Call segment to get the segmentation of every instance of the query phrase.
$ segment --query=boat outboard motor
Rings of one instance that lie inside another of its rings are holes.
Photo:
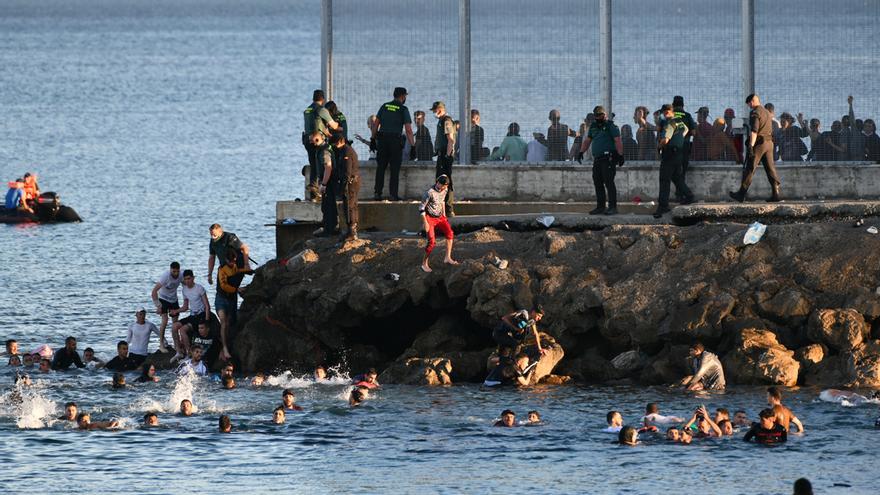
[[[38,197],[36,207],[36,213],[41,222],[49,222],[54,221],[61,207],[60,198],[55,192],[44,192]]]

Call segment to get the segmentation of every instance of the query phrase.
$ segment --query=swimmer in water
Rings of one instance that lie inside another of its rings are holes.
[[[717,408],[715,413],[714,420],[716,424],[720,424],[721,421],[726,420],[730,420],[729,410],[725,408]]]
[[[193,415],[194,409],[192,402],[188,399],[183,399],[180,404],[180,414],[184,416],[189,417]]]
[[[278,406],[273,410],[272,421],[275,424],[284,424],[285,422],[286,416],[284,408],[282,406]]]
[[[693,438],[693,434],[689,428],[685,428],[680,431],[679,439],[678,443],[687,445],[692,443]]]
[[[262,386],[265,380],[265,376],[262,372],[258,372],[253,378],[251,381],[251,385],[255,387],[257,387]]]
[[[351,392],[349,398],[349,405],[352,407],[358,406],[367,398],[368,394],[368,389],[365,387],[355,387]]]
[[[78,409],[77,404],[73,401],[65,403],[65,407],[64,414],[57,419],[61,420],[71,422],[77,421]]]
[[[717,424],[721,431],[723,436],[732,436],[734,432],[733,426],[730,420],[724,419],[717,423]]]
[[[515,413],[511,410],[507,409],[501,412],[499,420],[495,422],[493,426],[498,427],[505,427],[509,428],[512,427],[516,427]]]
[[[316,382],[327,381],[327,376],[326,370],[323,365],[318,365],[314,371],[314,379]]]
[[[8,362],[8,366],[13,367],[19,367],[22,365],[21,358],[17,355],[13,355],[9,358]]]
[[[143,418],[143,423],[145,427],[154,427],[159,425],[158,415],[154,412],[147,412]]]
[[[126,383],[124,374],[119,372],[113,373],[112,382],[112,389],[121,389],[126,388]]]
[[[96,357],[93,348],[87,347],[83,352],[83,356],[82,361],[87,367],[92,366],[95,368],[99,368],[104,367],[105,363]]]
[[[89,413],[84,412],[77,415],[77,423],[80,430],[92,430],[107,429],[118,428],[118,422],[114,420],[110,421],[92,422]]]
[[[537,426],[542,424],[542,419],[539,412],[535,410],[528,412],[526,425],[531,426]]]
[[[657,403],[649,403],[646,407],[646,413],[643,418],[643,422],[645,427],[664,425],[675,423],[681,423],[685,419],[674,416],[665,416],[660,414],[659,407]]]
[[[32,384],[30,377],[25,373],[20,372],[16,372],[14,384],[16,387],[25,386],[31,386]]]
[[[295,403],[295,397],[294,392],[290,389],[285,389],[282,394],[282,405],[286,411],[301,411],[304,409]]]
[[[236,388],[236,384],[234,378],[231,376],[224,376],[222,379],[222,387],[227,390],[230,390]]]
[[[743,410],[739,410],[734,413],[733,425],[736,427],[744,426],[746,427],[750,427],[752,423],[749,419],[746,412]]]
[[[776,387],[769,387],[767,390],[767,402],[771,407],[776,415],[776,422],[785,428],[786,431],[789,431],[791,422],[798,428],[798,432],[803,433],[804,429],[803,425],[799,419],[794,415],[792,411],[781,403],[781,391]]]
[[[676,442],[676,443],[680,441],[680,431],[674,427],[667,428],[666,437],[667,440],[672,442]]]
[[[695,411],[691,419],[686,423],[685,428],[690,429],[695,423],[697,427],[697,432],[695,436],[699,438],[718,437],[722,436],[721,430],[718,426],[712,419],[705,406],[699,406]]]
[[[229,416],[225,415],[220,415],[218,422],[218,429],[220,433],[231,433],[232,429],[232,425]]]
[[[793,495],[813,495],[813,491],[811,483],[808,479],[804,478],[800,478],[795,481],[793,488]]]
[[[18,342],[14,339],[8,339],[5,343],[6,355],[8,356],[19,355],[19,347]]]
[[[366,373],[356,376],[353,380],[355,386],[361,386],[366,387],[370,389],[375,389],[380,387],[380,386],[377,380],[378,374],[377,370],[374,368],[370,368]]]
[[[137,383],[148,383],[159,382],[160,378],[156,374],[156,370],[155,365],[151,364],[144,366],[142,373],[136,380]]]
[[[762,410],[759,414],[760,422],[753,424],[751,429],[745,435],[743,440],[747,442],[754,440],[755,443],[766,444],[775,444],[782,443],[787,441],[787,432],[784,427],[776,422],[777,414],[770,408]]]
[[[617,411],[609,411],[606,416],[607,428],[602,431],[612,433],[619,433],[623,427],[623,419],[621,413]]]
[[[234,366],[232,363],[228,363],[223,366],[223,367],[221,371],[221,379],[227,377],[234,377]]]
[[[49,373],[51,370],[51,362],[49,359],[45,358],[41,358],[39,362],[39,373]]]
[[[631,446],[636,446],[638,443],[638,433],[634,427],[630,426],[624,426],[618,434],[618,442],[620,445]]]
[[[34,359],[33,355],[29,354],[25,354],[23,358],[23,367],[26,368],[33,368],[34,364]]]

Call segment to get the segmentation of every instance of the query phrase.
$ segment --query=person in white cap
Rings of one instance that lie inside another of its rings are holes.
[[[160,337],[160,333],[156,325],[150,322],[146,321],[146,309],[140,306],[136,311],[136,322],[129,325],[126,341],[128,342],[132,359],[137,360],[139,364],[143,363],[148,354],[148,345],[151,333],[155,333],[158,339]]]

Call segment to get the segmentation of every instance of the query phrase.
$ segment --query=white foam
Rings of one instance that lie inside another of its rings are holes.
[[[42,396],[39,389],[40,388],[16,385],[10,395],[18,394],[20,400],[16,421],[17,428],[28,429],[45,428],[57,413],[57,406],[55,402]]]

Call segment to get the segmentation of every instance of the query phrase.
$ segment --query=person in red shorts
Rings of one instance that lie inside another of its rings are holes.
[[[449,178],[445,175],[440,175],[433,186],[425,193],[419,208],[428,242],[426,247],[421,269],[426,272],[432,272],[428,260],[431,253],[436,244],[436,232],[443,234],[447,240],[444,263],[452,265],[459,264],[452,258],[453,238],[453,232],[446,215],[445,208],[445,200],[448,192]]]

